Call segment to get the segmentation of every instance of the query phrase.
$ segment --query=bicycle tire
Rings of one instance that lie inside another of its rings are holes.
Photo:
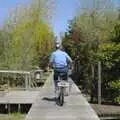
[[[58,99],[57,103],[61,106],[63,106],[64,102],[64,88],[61,88],[60,91],[58,98]]]

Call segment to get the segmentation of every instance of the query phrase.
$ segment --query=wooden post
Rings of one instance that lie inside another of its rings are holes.
[[[10,108],[10,103],[8,103],[8,114],[9,116],[11,111]]]
[[[7,78],[8,90],[9,92],[10,85],[9,74],[7,72],[7,76],[6,74]]]
[[[31,87],[31,74],[29,72],[29,90]]]
[[[94,85],[95,85],[94,81],[95,83],[94,78],[95,77],[94,74],[95,76],[94,69],[94,65],[91,65],[91,73],[92,71],[91,79],[92,77],[91,82],[92,86],[91,87],[91,102],[93,102],[94,98],[94,88],[95,90]]]
[[[28,76],[29,75],[25,74],[25,85],[26,91],[28,88]]]
[[[18,105],[18,113],[22,112],[21,111],[21,107],[19,103]]]
[[[92,72],[92,80],[94,80],[94,66],[93,65],[91,66]]]
[[[10,120],[10,106],[9,102],[7,106],[8,108],[8,120]]]
[[[98,65],[98,104],[101,104],[101,62],[99,60]]]

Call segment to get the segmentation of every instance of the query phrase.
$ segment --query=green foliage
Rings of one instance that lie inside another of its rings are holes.
[[[102,77],[103,77],[104,82],[103,83],[104,89],[103,87],[104,91],[109,92],[111,91],[113,94],[110,94],[109,97],[113,98],[113,101],[119,103],[120,91],[119,92],[120,88],[119,80],[120,78],[120,46],[119,37],[120,31],[119,31],[120,26],[119,21],[117,21],[112,32],[110,33],[112,33],[110,37],[110,42],[108,43],[103,44],[100,46],[100,50],[98,54],[99,59],[102,61],[103,66],[102,70],[103,68],[103,73],[104,73]]]
[[[63,47],[64,45],[66,51],[73,57],[75,64],[75,79],[76,79],[78,83],[82,84],[86,91],[89,92],[91,87],[92,80],[91,71],[91,65],[95,66],[95,74],[96,76],[97,74],[97,70],[96,65],[97,61],[101,61],[102,63],[102,97],[106,100],[111,100],[111,101],[119,103],[119,98],[120,92],[118,87],[117,89],[115,85],[111,86],[110,86],[112,81],[112,85],[115,80],[117,86],[117,83],[119,87],[118,81],[120,77],[120,46],[119,42],[120,34],[120,27],[119,20],[115,18],[116,14],[110,14],[110,15],[103,13],[105,14],[100,14],[95,11],[91,12],[93,13],[85,13],[81,15],[74,18],[69,24],[68,30],[63,37]],[[95,80],[97,80],[97,76],[95,78]],[[110,93],[112,92],[113,94]]]
[[[118,81],[112,81],[111,83],[111,87],[116,89],[120,89],[120,80],[116,80]]]
[[[88,85],[90,89],[91,79],[91,64],[95,64],[98,60],[97,53],[98,53],[100,44],[107,40],[111,30],[110,27],[112,28],[114,23],[115,22],[111,22],[111,20],[107,20],[106,16],[105,15],[103,16],[94,11],[91,14],[87,13],[85,13],[77,17],[76,17],[71,21],[70,22],[68,32],[66,33],[65,34],[63,38],[63,45],[67,51],[67,52],[71,54],[71,55],[74,59],[76,64],[80,64],[79,69],[80,71],[77,70],[78,73],[80,73],[80,82],[81,80],[86,83],[83,83],[86,89],[88,90]]]
[[[18,69],[30,69],[31,66],[37,65],[41,67],[45,67],[45,64],[44,66],[40,66],[43,64],[43,60],[45,56],[47,58],[50,53],[52,49],[52,45],[53,35],[51,31],[50,31],[48,26],[41,21],[36,23],[36,26],[34,23],[34,26],[32,20],[31,22],[27,22],[19,25],[15,28],[12,34],[13,38],[11,42],[11,46],[10,49],[11,53],[12,53],[10,58],[11,60],[11,67]],[[45,63],[46,61],[46,60],[44,61]]]
[[[0,68],[3,69],[24,69],[26,70],[34,68],[37,66],[43,68],[47,67],[49,55],[53,48],[53,43],[54,35],[52,31],[50,26],[48,24],[49,21],[48,16],[51,16],[50,12],[52,8],[51,5],[52,4],[48,1],[44,2],[43,0],[35,0],[37,1],[32,1],[32,2],[29,6],[19,7],[21,8],[16,8],[17,10],[11,14],[11,16],[10,20],[8,20],[0,32]],[[45,6],[49,6],[49,8],[47,7]]]
[[[114,30],[112,34],[112,41],[116,43],[120,43],[120,21],[118,21],[114,27]]]
[[[12,120],[24,120],[26,115],[24,114],[17,113],[13,113],[11,114],[7,115],[9,114],[0,114],[0,120],[9,120],[7,119]]]
[[[15,120],[21,120],[25,118],[25,116],[24,116],[19,113],[15,113],[10,115],[10,119]]]
[[[120,80],[115,80],[111,82],[110,85],[111,88],[114,89],[115,93],[114,94],[114,101],[119,104],[120,104]]]
[[[98,56],[100,60],[104,63],[105,67],[108,67],[106,68],[111,69],[114,65],[120,61],[120,44],[110,43],[106,43],[101,46],[100,47],[100,51],[97,55],[97,58]]]
[[[119,96],[115,98],[115,102],[119,104],[120,104],[120,96]]]

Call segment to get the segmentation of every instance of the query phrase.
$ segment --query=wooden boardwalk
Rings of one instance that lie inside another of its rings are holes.
[[[35,100],[39,93],[39,91],[32,91],[28,90],[26,91],[11,91],[4,94],[0,96],[0,104],[32,104],[36,101]]]
[[[30,110],[25,120],[99,120],[99,119],[95,112],[83,96],[75,84],[73,82],[71,94],[72,95],[65,97],[65,103],[63,107],[57,106],[55,102],[54,93],[54,89],[53,85],[52,74],[49,79],[46,82],[44,86],[37,97],[36,101],[35,101]]]

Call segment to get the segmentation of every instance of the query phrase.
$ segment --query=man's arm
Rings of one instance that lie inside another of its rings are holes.
[[[69,67],[72,68],[72,62],[73,62],[70,56],[66,53],[66,55]]]
[[[70,56],[66,53],[66,56],[69,63],[72,63],[72,60]]]
[[[53,68],[54,56],[53,52],[50,57],[49,66],[49,67]]]

